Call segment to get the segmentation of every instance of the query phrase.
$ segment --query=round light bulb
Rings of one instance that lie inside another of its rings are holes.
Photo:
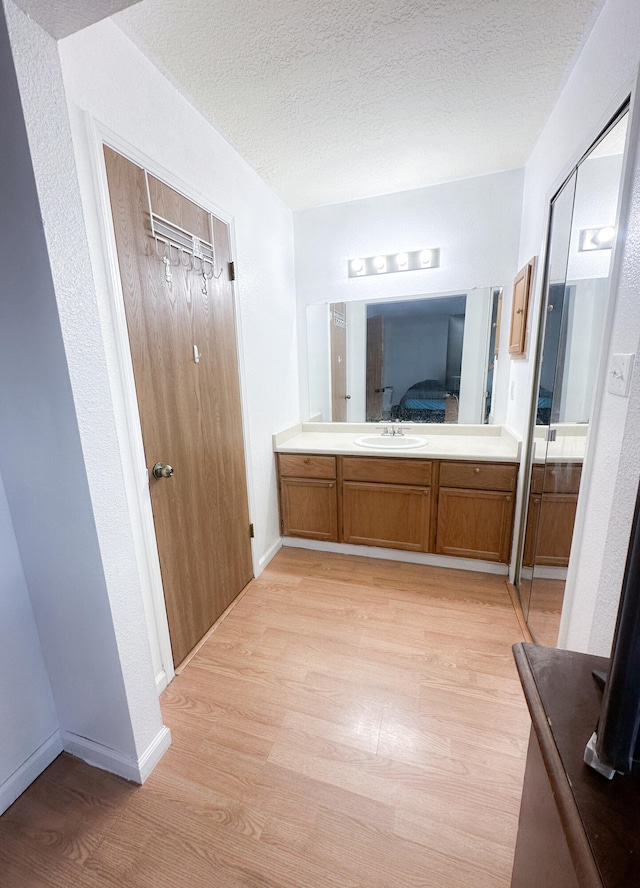
[[[421,265],[426,266],[431,264],[432,260],[432,250],[421,250],[419,257]]]
[[[385,270],[386,265],[386,258],[383,256],[376,256],[373,261],[374,267],[379,271]]]
[[[353,272],[357,274],[361,272],[364,267],[364,263],[362,259],[358,258],[351,261],[351,268]]]
[[[408,257],[407,253],[401,252],[396,255],[396,263],[399,268],[405,268],[408,263]]]
[[[607,226],[599,230],[594,239],[598,245],[612,245],[615,235],[615,228],[611,226]]]

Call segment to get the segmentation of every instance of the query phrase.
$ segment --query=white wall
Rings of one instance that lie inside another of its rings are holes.
[[[13,68],[2,16],[2,115],[4,134],[0,171],[3,200],[0,216],[0,254],[3,270],[3,298],[0,303],[0,463],[13,524],[62,733],[64,747],[134,779],[142,779],[141,763],[168,743],[168,732],[163,728],[153,676],[141,599],[126,570],[129,560],[125,547],[119,565],[108,548],[101,552],[96,518],[99,495],[110,504],[115,537],[125,533],[116,519],[120,493],[117,459],[102,463],[99,487],[90,490],[89,476],[94,482],[99,468],[84,461],[82,436],[89,421],[96,423],[93,432],[101,447],[109,441],[109,401],[103,401],[102,372],[104,365],[96,337],[97,319],[92,310],[92,285],[56,43],[9,1],[6,7],[18,81]],[[112,570],[121,578],[108,590]]]
[[[346,301],[468,291],[475,287],[505,286],[505,294],[517,273],[518,244],[522,209],[523,170],[515,170],[409,191],[297,212],[294,216],[297,295],[299,312],[301,384],[300,393],[303,416],[308,408],[306,388],[307,357],[304,337],[305,305],[325,301]],[[351,258],[433,246],[441,249],[440,268],[377,276],[347,278],[347,262]],[[496,391],[495,422],[504,422],[507,408],[508,368],[500,368]],[[502,335],[503,348],[507,352],[508,324],[503,324]]]
[[[637,445],[640,433],[640,373],[636,375],[629,400],[605,393],[597,406],[589,443],[592,471],[580,506],[559,641],[571,648],[607,655],[610,647],[636,489],[640,472],[640,452]],[[633,81],[640,56],[640,5],[634,0],[608,0],[565,86],[526,167],[522,228],[519,255],[520,265],[532,255],[541,253],[546,234],[547,212],[550,197],[624,97],[627,85]],[[615,312],[606,353],[637,352],[640,347],[640,313],[636,294],[640,285],[640,200],[638,185],[640,172],[636,159],[634,196],[622,225],[628,233],[618,281],[614,280]],[[506,420],[515,427],[522,424],[531,382],[532,357],[525,361],[511,362],[511,379],[517,396],[510,404]],[[540,273],[538,277],[533,312],[535,317],[541,294]]]
[[[276,485],[271,434],[299,420],[298,382],[291,214],[269,188],[197,111],[186,101],[113,22],[107,20],[59,42],[65,88],[68,97],[75,148],[106,354],[113,386],[118,374],[109,303],[109,290],[93,180],[94,167],[82,112],[86,112],[162,170],[179,189],[180,183],[233,220],[242,351],[243,386],[248,408],[246,434],[249,446],[251,519],[255,525],[254,564],[259,571],[280,541]]]
[[[488,364],[489,331],[492,307],[492,288],[478,289],[467,294],[461,374],[461,384],[459,400],[458,422],[472,424],[483,423],[484,397]]]
[[[46,670],[3,484],[0,477],[0,709],[3,726],[0,732],[0,814],[12,803],[33,777],[30,764],[38,774],[60,750],[59,727],[50,684]]]
[[[326,422],[331,421],[332,411],[331,384],[330,303],[324,303],[308,306],[306,314],[306,331],[307,341],[313,344],[310,355],[308,380],[309,384],[309,418]]]
[[[432,315],[428,317],[397,317],[390,315],[384,319],[384,376],[383,383],[385,387],[390,385],[394,387],[392,404],[397,405],[409,387],[425,379],[433,379],[440,380],[444,388],[446,376],[447,342],[449,323],[449,315]]]

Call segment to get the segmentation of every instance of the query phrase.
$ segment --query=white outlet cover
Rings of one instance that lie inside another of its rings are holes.
[[[614,354],[611,358],[609,373],[608,391],[613,394],[624,397],[628,396],[635,354]]]

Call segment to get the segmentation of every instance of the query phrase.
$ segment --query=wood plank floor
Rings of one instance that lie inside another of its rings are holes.
[[[219,888],[406,888],[507,888],[510,882],[529,721],[509,647],[522,636],[502,577],[295,549],[283,549],[162,696],[162,709],[174,743],[144,787],[136,787],[63,754],[0,819],[0,884],[5,888],[41,886],[99,888]]]

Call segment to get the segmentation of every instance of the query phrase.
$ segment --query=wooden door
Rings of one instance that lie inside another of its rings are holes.
[[[174,663],[178,665],[252,577],[252,569],[233,297],[229,271],[230,252],[228,226],[108,148],[104,148],[116,242],[140,416]],[[163,260],[163,248],[151,238],[149,202],[153,213],[214,247],[216,278],[206,279],[181,261],[173,265]],[[151,471],[157,462],[172,465],[175,475],[157,480]]]
[[[348,394],[347,390],[346,335],[347,330],[346,323],[346,303],[335,303],[330,305],[331,380],[332,422],[347,422],[347,406]]]
[[[382,417],[384,384],[383,379],[384,356],[383,352],[384,340],[384,319],[381,314],[367,319],[366,370],[366,421],[380,421]]]

